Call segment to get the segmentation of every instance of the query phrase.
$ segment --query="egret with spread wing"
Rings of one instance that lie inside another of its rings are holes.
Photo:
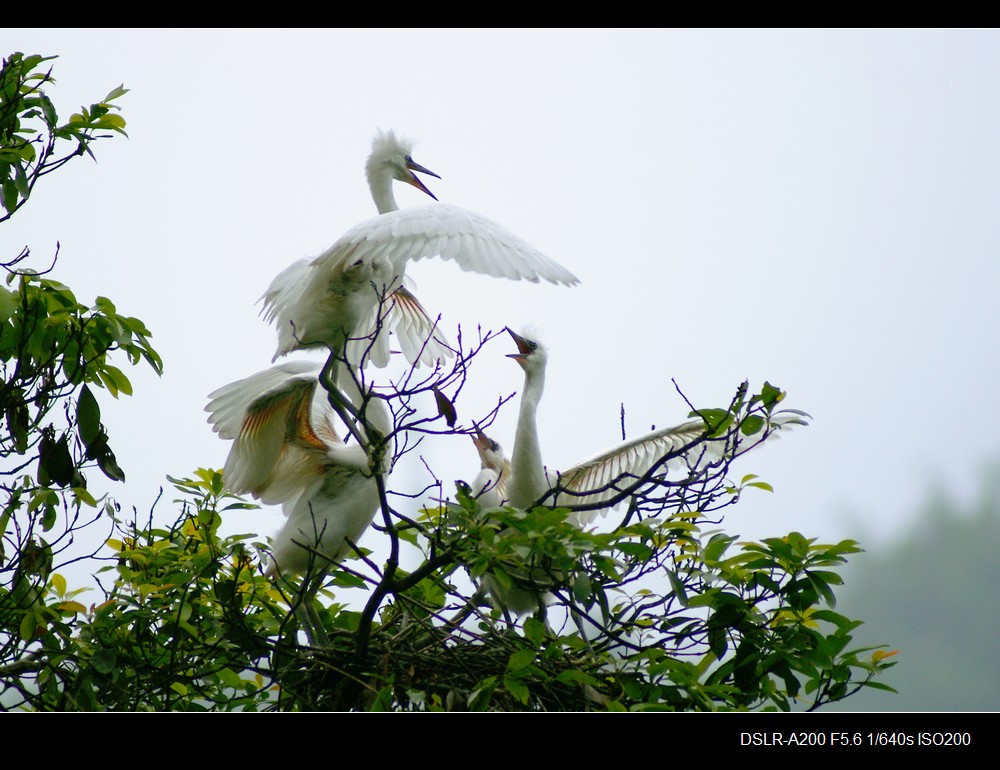
[[[657,473],[680,467],[690,469],[734,455],[738,450],[727,436],[709,437],[704,420],[690,420],[678,425],[652,431],[637,438],[623,442],[562,472],[550,472],[543,463],[536,421],[538,408],[544,389],[547,350],[540,343],[507,329],[519,351],[508,355],[522,367],[525,377],[522,389],[512,457],[508,460],[499,444],[478,430],[473,439],[481,458],[482,470],[472,486],[473,495],[478,494],[483,508],[507,504],[526,510],[539,503],[579,508],[568,519],[579,526],[585,526],[599,514],[604,514],[641,486],[645,476],[655,469]],[[485,583],[492,595],[504,606],[520,614],[540,607],[546,599],[540,593],[517,587],[497,591],[496,581]],[[770,427],[774,429],[805,424],[805,414],[796,410],[788,410],[770,417]]]
[[[380,501],[375,475],[390,472],[388,460],[373,462],[366,446],[344,443],[338,435],[326,391],[318,386],[321,363],[293,362],[276,366],[213,391],[207,408],[210,423],[221,438],[233,441],[223,472],[225,488],[236,494],[249,494],[267,504],[280,504],[287,520],[272,541],[268,576],[275,578],[304,572],[317,589],[325,570],[349,556],[377,513]],[[348,393],[360,417],[359,423],[386,437],[392,428],[389,410],[380,398],[362,396],[354,377],[341,376],[341,388]],[[316,589],[303,593],[307,608]],[[310,636],[315,642],[316,626]]]
[[[509,478],[506,485],[507,498],[512,505],[525,509],[544,500],[548,505],[587,506],[578,513],[578,523],[587,524],[595,515],[615,506],[643,476],[659,465],[665,471],[679,467],[692,468],[742,452],[774,434],[770,433],[747,437],[745,447],[734,447],[731,439],[725,436],[709,437],[704,420],[697,419],[651,432],[619,444],[560,473],[550,472],[543,463],[536,422],[537,410],[544,388],[547,351],[541,344],[507,329],[518,347],[518,353],[508,354],[523,368],[525,377],[521,397]],[[805,425],[808,414],[790,409],[771,415],[768,421],[769,428],[774,431],[794,425]],[[549,495],[550,490],[556,490],[556,496]]]
[[[366,166],[367,180],[379,215],[352,227],[321,256],[297,261],[278,275],[262,297],[264,318],[277,325],[278,347],[273,360],[297,349],[319,347],[330,349],[338,362],[346,357],[356,367],[370,362],[383,368],[389,361],[388,330],[396,332],[404,355],[411,364],[432,363],[453,355],[442,335],[414,295],[403,285],[408,262],[434,257],[455,261],[461,269],[515,280],[544,281],[571,286],[579,282],[573,274],[500,225],[476,213],[443,202],[399,210],[393,192],[393,181],[406,182],[437,200],[416,174],[438,176],[411,159],[412,144],[389,131],[376,134]]]

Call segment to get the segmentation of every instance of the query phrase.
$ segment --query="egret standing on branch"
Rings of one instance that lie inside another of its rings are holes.
[[[549,471],[543,462],[537,427],[537,411],[544,389],[547,350],[538,342],[507,329],[519,349],[517,353],[509,354],[524,370],[524,378],[512,456],[508,462],[499,444],[478,430],[473,439],[481,459],[482,469],[472,485],[472,494],[478,497],[483,508],[508,504],[527,511],[537,504],[582,508],[571,515],[568,521],[584,526],[614,507],[631,492],[639,491],[644,477],[655,468],[661,468],[664,474],[673,467],[696,469],[703,464],[734,457],[740,451],[727,436],[710,437],[704,420],[690,420],[675,426],[652,431],[635,439],[625,441],[560,473]],[[546,594],[518,586],[503,589],[488,575],[484,583],[497,602],[519,614],[545,607]],[[795,409],[770,416],[769,426],[772,430],[806,424],[805,414]],[[760,438],[747,437],[754,447],[771,434],[767,433]]]
[[[461,269],[515,280],[544,281],[571,286],[579,280],[570,272],[497,223],[475,213],[450,204],[436,203],[399,210],[392,190],[393,181],[406,182],[437,200],[415,173],[438,176],[411,159],[412,144],[389,131],[376,133],[366,165],[366,176],[379,215],[355,225],[318,258],[299,260],[278,274],[262,298],[264,319],[277,324],[278,346],[273,360],[297,349],[319,347],[330,349],[336,361],[346,360],[362,368],[369,361],[382,368],[389,360],[388,331],[396,331],[404,355],[411,364],[432,363],[452,356],[442,334],[404,283],[407,262],[434,257],[455,261]]]
[[[617,503],[604,507],[597,505],[623,497],[622,493],[654,468],[662,464],[664,472],[675,467],[695,468],[703,463],[733,457],[751,448],[770,436],[771,432],[742,437],[747,443],[742,449],[725,436],[709,436],[705,420],[695,419],[673,426],[652,431],[637,438],[623,442],[559,473],[549,471],[542,460],[536,417],[544,386],[547,351],[540,343],[508,330],[518,348],[518,353],[509,354],[524,370],[524,381],[506,492],[509,503],[524,510],[544,500],[547,505],[587,506],[587,510],[578,512],[578,523],[585,524]],[[770,416],[767,422],[768,431],[806,424],[806,413],[789,409]],[[554,498],[549,494],[552,489],[558,493]]]
[[[304,573],[315,588],[302,591],[307,610],[327,568],[347,557],[370,525],[381,504],[375,474],[388,474],[390,463],[380,448],[368,446],[343,443],[334,426],[332,408],[318,380],[322,365],[312,362],[293,362],[276,366],[213,391],[207,408],[210,423],[221,438],[233,441],[223,472],[224,485],[233,494],[249,494],[267,504],[280,504],[287,521],[272,541],[267,575],[272,578]],[[370,438],[365,427],[386,437],[393,427],[388,409],[379,397],[363,398],[354,377],[340,376],[342,389],[346,390],[360,418],[364,438]],[[307,613],[307,619],[313,626],[310,636],[314,643],[317,635],[316,619]]]

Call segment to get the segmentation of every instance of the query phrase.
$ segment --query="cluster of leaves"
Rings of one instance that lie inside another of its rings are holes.
[[[128,92],[120,86],[114,89],[102,100],[73,114],[66,123],[60,124],[57,112],[44,87],[55,83],[51,69],[40,71],[42,65],[56,58],[15,53],[4,59],[0,75],[0,202],[7,213],[0,215],[0,223],[10,218],[29,198],[38,179],[60,168],[72,158],[86,153],[94,157],[89,145],[96,140],[118,134],[125,135],[125,120],[114,111],[119,108],[111,102]]]
[[[63,617],[58,605],[68,594],[52,565],[82,556],[71,551],[79,531],[99,521],[114,504],[88,490],[87,473],[95,466],[114,482],[124,479],[103,424],[95,388],[116,397],[133,393],[129,379],[116,362],[123,357],[133,366],[143,361],[159,373],[163,366],[142,320],[120,314],[111,300],[99,296],[90,307],[79,302],[69,287],[33,271],[16,268],[30,255],[28,249],[4,264],[6,283],[0,286],[0,596],[0,661],[17,660],[28,654],[40,630]],[[125,123],[104,104],[95,105],[62,126],[42,86],[53,82],[51,75],[32,72],[47,58],[17,54],[7,57],[0,72],[0,184],[6,219],[25,203],[39,178],[84,152],[104,127],[120,132]],[[59,148],[67,141],[75,148],[60,157]],[[45,129],[31,128],[39,120]],[[124,93],[118,88],[108,99]]]
[[[118,522],[120,536],[108,539],[108,547],[116,554],[98,574],[113,572],[114,583],[101,602],[86,607],[64,591],[65,582],[57,573],[49,583],[46,622],[37,628],[33,650],[16,667],[17,676],[8,676],[8,700],[16,695],[36,710],[252,710],[275,698],[269,687],[267,662],[257,669],[253,659],[274,652],[287,635],[288,607],[279,605],[280,594],[253,569],[255,561],[240,538],[219,541],[220,507],[241,506],[224,498],[220,475],[207,473],[194,480],[177,483],[187,497],[180,501],[182,516],[168,529]]]
[[[485,510],[461,486],[455,498],[412,515],[393,506],[385,489],[379,537],[388,537],[390,557],[379,565],[360,547],[355,560],[309,577],[325,584],[315,600],[302,584],[272,583],[264,578],[260,556],[267,548],[251,535],[218,538],[219,516],[251,505],[226,494],[218,471],[200,470],[195,479],[173,480],[183,497],[181,517],[169,530],[120,522],[122,536],[110,539],[115,583],[103,602],[89,609],[70,603],[53,580],[46,591],[50,619],[35,629],[42,648],[11,677],[25,703],[43,709],[218,710],[736,710],[818,708],[867,687],[885,687],[874,678],[893,663],[884,649],[850,647],[857,622],[834,611],[839,567],[860,548],[852,541],[823,545],[797,534],[746,544],[714,527],[745,490],[767,486],[750,475],[733,484],[728,478],[733,458],[767,436],[781,392],[766,386],[753,397],[741,386],[728,409],[703,411],[713,419],[700,438],[676,452],[690,455],[698,443],[723,439],[734,451],[715,462],[695,464],[680,474],[657,473],[636,482],[617,521],[589,530],[574,524],[572,507],[501,508]],[[515,619],[486,602],[480,585],[486,576],[502,584],[546,593],[548,613]],[[371,449],[399,454],[411,410],[396,408],[397,428]],[[311,647],[296,630],[305,600],[323,630],[323,641]],[[451,391],[448,379],[415,384],[400,401]],[[404,549],[419,556],[412,570],[400,568]],[[416,417],[419,429],[431,431],[438,418]],[[73,610],[73,624],[52,616]]]
[[[466,437],[473,431],[459,423],[459,401],[471,364],[491,335],[465,353],[460,333],[454,366],[419,379],[412,370],[371,396],[386,400],[394,428],[384,436],[367,423],[364,406],[347,416],[359,422],[380,494],[381,514],[374,528],[389,548],[380,564],[362,547],[348,563],[310,571],[302,580],[272,582],[262,574],[267,547],[253,535],[219,536],[220,516],[252,505],[226,493],[218,470],[172,481],[179,494],[176,522],[166,527],[122,519],[115,505],[88,492],[87,472],[96,465],[110,480],[122,479],[93,390],[131,395],[131,384],[115,360],[163,368],[141,320],[121,315],[105,297],[83,307],[65,285],[13,268],[27,249],[8,268],[7,288],[0,287],[0,455],[5,463],[0,486],[0,708],[47,710],[729,710],[817,708],[867,687],[892,662],[881,648],[850,648],[851,633],[859,623],[834,611],[838,569],[859,547],[852,541],[823,545],[797,534],[744,544],[719,529],[723,511],[749,489],[770,489],[753,475],[731,481],[731,466],[778,424],[784,392],[766,383],[757,394],[742,384],[727,407],[691,411],[705,422],[704,432],[641,475],[613,481],[615,511],[598,528],[584,529],[573,522],[586,505],[483,509],[463,486],[453,496],[436,477],[415,494],[389,488],[388,469],[432,435]],[[47,58],[15,54],[5,59],[0,81],[0,184],[6,219],[28,199],[38,178],[85,151],[103,128],[123,134],[124,123],[109,105],[122,88],[61,126],[43,87],[52,76],[34,72]],[[95,578],[111,581],[99,601],[86,605],[60,572],[76,532],[100,520],[112,527]],[[544,594],[548,610],[516,619],[485,601],[488,583]],[[298,619],[308,618],[318,643],[306,644]],[[507,399],[501,398],[491,412],[472,423],[487,427]],[[67,140],[75,148],[60,158],[56,149]],[[712,443],[723,452],[698,452]]]

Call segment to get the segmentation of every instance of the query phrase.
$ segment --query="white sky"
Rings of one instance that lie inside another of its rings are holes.
[[[971,495],[985,461],[998,455],[1000,420],[997,399],[1000,263],[1000,34],[995,30],[113,30],[0,29],[0,51],[58,55],[51,95],[63,119],[122,83],[131,91],[119,101],[130,138],[97,143],[98,164],[82,158],[40,183],[31,202],[2,228],[5,259],[29,244],[40,268],[61,242],[56,277],[87,303],[100,294],[146,322],[166,363],[163,378],[128,368],[137,394],[118,403],[98,392],[112,444],[129,482],[108,487],[125,506],[147,511],[165,477],[223,464],[229,446],[211,433],[203,411],[208,391],[269,366],[276,333],[259,318],[256,301],[276,273],[299,257],[319,254],[354,223],[375,214],[362,170],[376,128],[392,128],[417,140],[414,158],[442,176],[428,184],[438,197],[499,221],[577,274],[583,283],[571,289],[482,278],[433,259],[409,266],[421,301],[450,330],[531,326],[552,351],[538,426],[547,463],[562,469],[618,440],[621,402],[630,434],[684,420],[688,409],[674,391],[672,377],[697,406],[724,406],[745,377],[757,388],[766,378],[788,391],[787,405],[809,411],[815,421],[745,459],[739,469],[772,482],[776,492],[748,494],[728,515],[725,528],[750,539],[799,531],[813,538],[883,540],[907,528],[933,484]],[[463,420],[522,384],[509,339],[489,345],[459,406]],[[445,480],[473,477],[479,462],[467,438],[428,446],[428,463]],[[274,532],[282,521],[277,508],[234,522],[230,531]],[[509,450],[513,443],[516,401],[491,431]],[[417,191],[397,190],[401,206],[427,202]]]

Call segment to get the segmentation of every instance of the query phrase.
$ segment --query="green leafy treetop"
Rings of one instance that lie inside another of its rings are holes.
[[[484,508],[465,484],[427,469],[426,483],[409,490],[390,469],[429,438],[451,442],[457,456],[468,457],[471,436],[490,425],[509,397],[485,414],[463,415],[462,392],[477,357],[496,335],[487,332],[466,350],[460,332],[453,366],[421,377],[414,371],[371,392],[393,415],[390,432],[374,431],[363,405],[357,414],[381,508],[363,543],[382,542],[384,559],[355,542],[351,559],[273,581],[264,576],[269,544],[252,534],[220,537],[221,520],[255,505],[226,491],[220,471],[200,468],[191,478],[172,478],[178,505],[173,525],[122,518],[111,500],[98,501],[87,491],[87,475],[95,466],[113,481],[124,476],[101,422],[95,391],[132,394],[128,379],[112,360],[162,367],[141,321],[119,314],[107,298],[82,307],[64,285],[8,267],[8,287],[0,293],[4,483],[0,575],[0,708],[42,710],[699,710],[815,709],[869,686],[892,662],[884,649],[851,647],[852,632],[860,623],[834,611],[839,568],[860,547],[853,541],[823,544],[798,533],[743,543],[722,528],[725,510],[747,493],[766,493],[770,485],[750,474],[732,475],[743,453],[772,432],[786,394],[767,382],[755,393],[743,382],[726,406],[690,410],[705,428],[639,476],[619,477],[607,489],[618,506],[593,529],[573,524],[580,505]],[[33,73],[47,58],[14,54],[4,60],[0,175],[7,218],[27,200],[38,178],[104,137],[100,130],[124,133],[124,121],[108,108],[123,88],[61,127],[43,88],[52,77]],[[99,523],[113,525],[99,569],[103,598],[86,604],[60,573],[77,529]],[[549,597],[546,613],[514,617],[484,601],[486,578],[502,587],[536,591]],[[727,447],[717,458],[668,469],[710,442]],[[313,622],[315,645],[301,632],[299,617]],[[58,161],[58,149],[68,140],[76,149]],[[26,129],[31,120],[43,121],[36,134]]]
[[[159,374],[163,363],[149,342],[150,334],[141,320],[119,313],[111,300],[99,296],[90,306],[80,303],[68,287],[38,272],[19,268],[31,254],[28,247],[2,261],[7,277],[0,291],[0,546],[0,660],[17,667],[42,650],[38,639],[60,615],[54,596],[68,597],[65,582],[55,570],[61,565],[84,557],[74,549],[79,531],[100,521],[110,525],[107,513],[115,508],[112,500],[95,497],[88,489],[88,475],[94,467],[115,482],[125,478],[103,425],[96,390],[104,390],[115,398],[133,393],[130,381],[119,365],[123,359],[134,365],[143,360]],[[92,156],[91,143],[117,133],[124,134],[124,121],[108,103],[126,92],[121,87],[62,125],[45,89],[54,82],[50,72],[36,71],[51,58],[15,53],[4,59],[0,77],[0,193],[6,221],[27,202],[40,178],[85,152]]]
[[[101,101],[72,115],[66,124],[60,124],[56,110],[44,88],[55,83],[51,68],[39,72],[40,66],[56,58],[14,53],[4,59],[0,79],[0,201],[6,213],[0,216],[0,223],[8,219],[27,202],[38,179],[60,168],[72,159],[85,153],[94,158],[90,145],[95,141],[113,135],[102,132],[110,131],[126,136],[124,119],[115,112],[119,108],[111,102],[128,92],[121,86],[115,88]]]

